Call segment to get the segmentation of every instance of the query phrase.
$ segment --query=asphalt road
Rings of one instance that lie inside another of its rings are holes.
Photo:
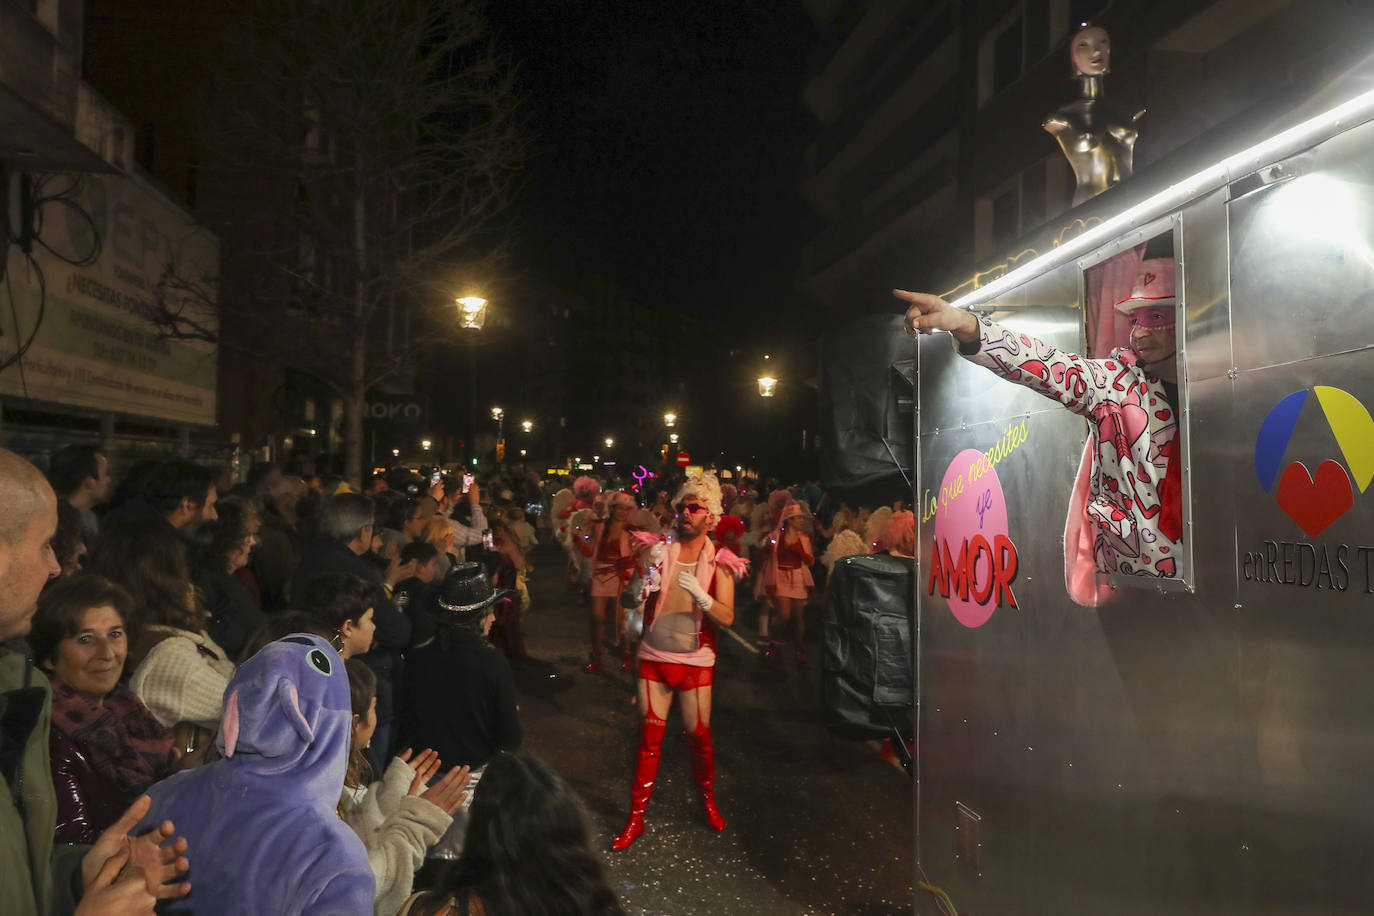
[[[670,716],[657,786],[646,816],[646,832],[628,851],[610,852],[609,842],[625,823],[639,731],[639,712],[632,703],[633,683],[611,658],[601,674],[584,674],[587,609],[562,585],[562,552],[544,545],[533,555],[532,606],[525,623],[530,660],[516,667],[525,740],[522,750],[548,761],[581,795],[603,847],[611,879],[628,914],[896,914],[913,912],[913,784],[903,769],[879,758],[873,745],[834,739],[823,728],[819,712],[820,606],[814,603],[808,616],[808,664],[797,664],[788,650],[775,661],[763,662],[753,653],[757,617],[751,607],[737,608],[736,640],[723,631],[719,638],[712,728],[716,752],[716,795],[728,826],[718,835],[705,825],[676,706]]]

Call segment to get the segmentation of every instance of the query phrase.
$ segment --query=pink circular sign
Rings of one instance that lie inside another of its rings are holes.
[[[945,471],[937,501],[927,593],[945,598],[954,617],[967,628],[978,628],[987,622],[1000,605],[1017,606],[1011,587],[1017,568],[1017,551],[1009,536],[1006,502],[998,476],[986,453],[970,448],[957,454]]]

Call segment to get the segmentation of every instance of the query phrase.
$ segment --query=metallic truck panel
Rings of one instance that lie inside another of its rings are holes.
[[[918,652],[918,866],[921,879],[946,891],[962,914],[1354,914],[1374,911],[1374,579],[1374,257],[1371,127],[1348,130],[1288,160],[1286,176],[1210,190],[1174,211],[1180,290],[1189,590],[1119,587],[1096,609],[1075,605],[1065,591],[1063,533],[1068,497],[1087,432],[1083,420],[958,358],[944,335],[920,340],[917,354]],[[993,467],[1018,565],[1011,586],[1017,607],[1000,606],[974,627],[939,592],[936,539],[975,532],[982,514],[951,528],[958,500],[982,498],[993,478],[970,470],[970,451],[994,452],[1013,426],[1025,434]],[[1091,255],[1041,274],[988,302],[998,320],[1070,349],[1082,348],[1080,271]],[[967,486],[942,505],[941,488],[963,468]],[[1328,218],[1302,222],[1302,201],[1324,203]],[[924,896],[916,912],[938,912]]]

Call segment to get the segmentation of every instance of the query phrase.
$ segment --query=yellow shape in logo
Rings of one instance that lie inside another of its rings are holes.
[[[1364,492],[1374,475],[1374,420],[1365,406],[1356,398],[1344,390],[1327,386],[1315,386],[1314,389],[1359,491]]]

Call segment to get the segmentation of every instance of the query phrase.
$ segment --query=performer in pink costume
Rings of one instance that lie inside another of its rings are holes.
[[[570,586],[581,589],[585,600],[587,596],[587,582],[583,572],[583,555],[576,548],[576,533],[574,529],[580,513],[592,510],[600,493],[600,483],[593,478],[579,475],[573,482],[571,491],[574,498],[559,512],[555,522],[559,535],[559,540],[564,544],[568,557],[568,578]]]
[[[624,585],[635,572],[635,559],[628,516],[636,507],[635,498],[627,492],[619,491],[606,496],[603,507],[606,517],[599,518],[576,537],[575,542],[584,555],[591,559],[590,592],[591,597],[589,662],[583,669],[590,674],[601,670],[604,627],[608,620],[615,621],[615,647],[622,655],[622,670],[629,671],[632,666],[629,643],[624,634],[624,609],[618,600]]]
[[[778,524],[766,542],[772,551],[773,560],[765,577],[765,591],[774,601],[778,623],[782,626],[792,621],[792,639],[797,662],[806,662],[804,642],[804,605],[815,584],[810,568],[815,559],[810,539],[803,529],[805,514],[796,503],[789,503],[781,512]],[[771,661],[776,655],[776,643],[770,642],[763,656]]]
[[[629,818],[623,831],[613,840],[612,849],[621,850],[631,845],[644,831],[644,815],[656,781],[667,717],[675,695],[680,698],[684,725],[708,825],[722,831],[725,822],[714,800],[714,757],[710,721],[715,654],[715,627],[733,623],[734,580],[748,565],[729,550],[717,550],[707,535],[722,515],[719,484],[713,475],[689,479],[674,499],[676,537],[663,554],[659,589],[648,596],[644,612],[644,636],[639,649],[638,704],[644,715]]]
[[[769,625],[772,612],[773,599],[767,589],[767,583],[771,579],[774,559],[773,545],[770,535],[778,526],[781,512],[791,500],[788,491],[780,489],[769,493],[767,504],[756,508],[756,517],[751,520],[758,542],[758,548],[751,558],[754,570],[753,593],[759,608],[758,626],[760,643],[766,651],[777,643],[770,635]]]

